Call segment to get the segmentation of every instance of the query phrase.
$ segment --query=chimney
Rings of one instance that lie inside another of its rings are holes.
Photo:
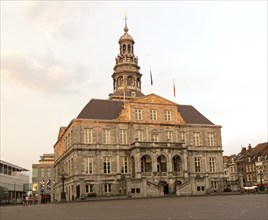
[[[242,154],[246,153],[246,147],[242,147],[241,152]]]

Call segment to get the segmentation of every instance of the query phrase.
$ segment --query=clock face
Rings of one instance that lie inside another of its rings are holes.
[[[131,94],[132,97],[136,97],[136,92],[134,91],[132,91]]]

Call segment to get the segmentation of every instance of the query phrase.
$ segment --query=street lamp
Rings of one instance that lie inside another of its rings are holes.
[[[43,195],[44,190],[45,189],[41,188],[41,204],[45,203],[44,202]]]
[[[64,171],[63,171],[61,175],[62,187],[61,197],[61,201],[66,201],[66,194],[64,190],[64,182],[66,179]]]
[[[40,201],[42,205],[44,202],[43,195],[45,187],[44,183],[45,185],[45,181],[43,180],[41,180],[40,183],[40,193],[41,197]]]
[[[263,176],[263,172],[261,169],[259,174],[260,176],[260,191],[264,191],[264,188],[262,180]]]

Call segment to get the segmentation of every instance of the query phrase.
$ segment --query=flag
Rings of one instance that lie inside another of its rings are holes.
[[[151,69],[150,67],[150,77],[151,85],[153,85],[153,81]]]
[[[123,85],[122,83],[123,88],[124,100],[125,102],[125,97],[126,83],[124,79],[123,81]]]
[[[176,98],[176,91],[175,84],[175,80],[173,78],[173,88],[174,98]]]
[[[124,92],[126,88],[126,84],[124,79],[122,84],[123,88]]]

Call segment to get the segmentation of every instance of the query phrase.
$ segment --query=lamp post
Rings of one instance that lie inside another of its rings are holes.
[[[61,175],[62,187],[61,197],[61,201],[66,201],[66,194],[64,190],[64,182],[66,178],[65,179],[65,175],[64,170]]]
[[[43,204],[44,203],[43,196],[44,189],[42,187],[41,190],[41,204]]]
[[[261,169],[259,174],[260,176],[260,191],[264,191],[264,188],[262,180],[263,176],[263,172]]]
[[[42,180],[40,182],[40,194],[41,196],[40,201],[42,205],[44,202],[43,195],[45,187],[45,182],[46,181]]]

